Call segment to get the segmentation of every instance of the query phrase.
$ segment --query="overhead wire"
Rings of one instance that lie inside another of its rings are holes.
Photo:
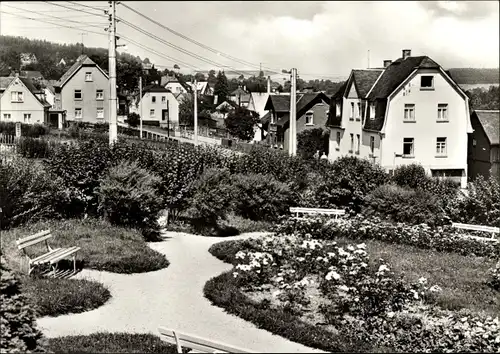
[[[82,24],[82,22],[69,19],[68,17],[59,17],[51,15],[47,15],[39,12],[37,11],[31,10],[30,13],[33,13],[38,14],[44,16],[49,16],[50,18],[37,18],[40,19],[48,19],[52,21],[55,21],[51,19],[52,18],[56,20],[69,21],[69,22],[78,23]],[[5,5],[3,6],[7,6],[7,7],[19,10],[20,8],[10,5],[3,4]],[[100,23],[95,22],[91,23],[85,23],[89,25],[92,24],[101,25],[105,25],[105,23]]]
[[[82,4],[75,2],[71,1],[67,1],[67,2],[75,5],[100,11],[101,11],[105,9],[109,7],[107,6],[101,6],[100,8],[98,7]]]
[[[109,18],[104,13],[100,14],[94,13],[81,9],[79,9],[72,7],[65,6],[63,5],[48,1],[44,1],[44,3],[64,8],[71,10],[85,13],[89,14],[106,18]],[[102,9],[98,11],[105,11],[105,9]]]

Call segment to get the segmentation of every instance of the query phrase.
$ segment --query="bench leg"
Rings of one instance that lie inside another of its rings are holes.
[[[73,257],[74,272],[75,275],[76,273],[76,254],[74,254]]]
[[[176,343],[177,351],[177,353],[182,354],[182,348],[180,344],[180,341],[176,332],[174,330],[173,332]]]
[[[53,276],[55,279],[56,275],[57,265],[59,263],[55,263],[53,266]]]

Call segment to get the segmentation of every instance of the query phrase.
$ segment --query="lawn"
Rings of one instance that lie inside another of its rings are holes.
[[[5,257],[10,268],[20,275],[22,285],[30,302],[37,310],[39,316],[54,316],[70,313],[77,313],[90,310],[100,306],[110,299],[111,295],[103,285],[96,282],[82,279],[66,279],[40,278],[35,275],[28,277],[20,271],[25,264],[22,254],[16,247],[15,240],[46,229],[52,230],[53,238],[48,242],[53,247],[81,246],[77,256],[77,268],[81,267],[120,273],[138,273],[158,270],[168,266],[169,262],[163,255],[149,248],[139,231],[113,226],[106,222],[100,220],[90,219],[84,220],[74,219],[59,221],[54,220],[39,222],[2,232],[2,252]],[[44,251],[41,246],[32,246],[30,252],[37,254]],[[64,265],[71,266],[70,262],[60,262]]]

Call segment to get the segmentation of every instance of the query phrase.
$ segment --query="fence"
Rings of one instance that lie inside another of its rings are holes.
[[[3,163],[10,161],[17,150],[17,145],[19,141],[20,138],[13,135],[8,135],[0,134],[0,162]]]

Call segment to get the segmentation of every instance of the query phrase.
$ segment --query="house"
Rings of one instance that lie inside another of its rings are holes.
[[[86,55],[81,55],[62,77],[55,83],[54,88],[55,92],[54,109],[62,111],[66,111],[66,120],[70,122],[104,123],[109,121],[109,76],[99,66]]]
[[[181,82],[178,80],[172,80],[167,82],[164,86],[164,88],[168,89],[171,93],[178,94],[182,93],[182,94],[186,93],[191,92],[187,86],[186,88],[186,84]]]
[[[271,112],[261,120],[263,130],[268,131],[266,141],[273,146],[277,145],[288,151],[289,141],[290,95],[270,95],[265,105],[265,109]],[[296,104],[296,130],[297,134],[304,130],[317,128],[320,127],[325,128],[328,119],[329,103],[329,98],[323,93],[317,92],[315,93],[297,93]]]
[[[467,149],[468,133],[472,132],[469,114],[468,97],[445,71],[442,67],[427,56],[411,56],[411,50],[403,50],[402,57],[393,62],[389,60],[384,61],[383,69],[353,70],[346,82],[331,99],[328,125],[330,129],[330,160],[347,155],[369,158],[391,172],[399,165],[418,163],[422,165],[429,175],[445,177],[455,180],[465,187],[467,180]]]
[[[468,152],[468,176],[473,181],[479,174],[487,178],[491,175],[495,176],[500,179],[500,124],[500,110],[474,110],[471,116],[471,124],[474,131],[469,137]]]
[[[27,78],[33,81],[40,81],[44,80],[44,78],[42,74],[38,71],[21,71],[19,76]]]
[[[246,87],[242,88],[238,87],[239,88],[230,93],[229,99],[238,104],[239,106],[244,107],[248,107],[248,105],[250,101],[250,94],[246,91]]]
[[[28,78],[18,77],[0,77],[0,121],[9,122],[17,122],[29,124],[44,124],[48,123],[48,115],[50,104],[45,101],[43,91],[37,90]]]
[[[259,118],[262,120],[267,113],[265,108],[267,101],[269,97],[272,93],[272,84],[269,76],[267,82],[267,92],[251,92],[249,101],[247,109],[255,112],[259,114]],[[263,139],[262,124],[263,123],[259,123],[255,128],[255,133],[253,141],[259,142]]]
[[[37,64],[38,62],[38,61],[34,53],[21,53],[20,56],[20,60],[21,68],[28,65],[33,64]]]
[[[175,96],[171,91],[160,85],[155,83],[145,87],[142,92],[142,98],[140,102],[138,96],[129,106],[129,111],[139,114],[142,119],[143,124],[159,126],[163,128],[170,128],[179,124],[179,103]]]

